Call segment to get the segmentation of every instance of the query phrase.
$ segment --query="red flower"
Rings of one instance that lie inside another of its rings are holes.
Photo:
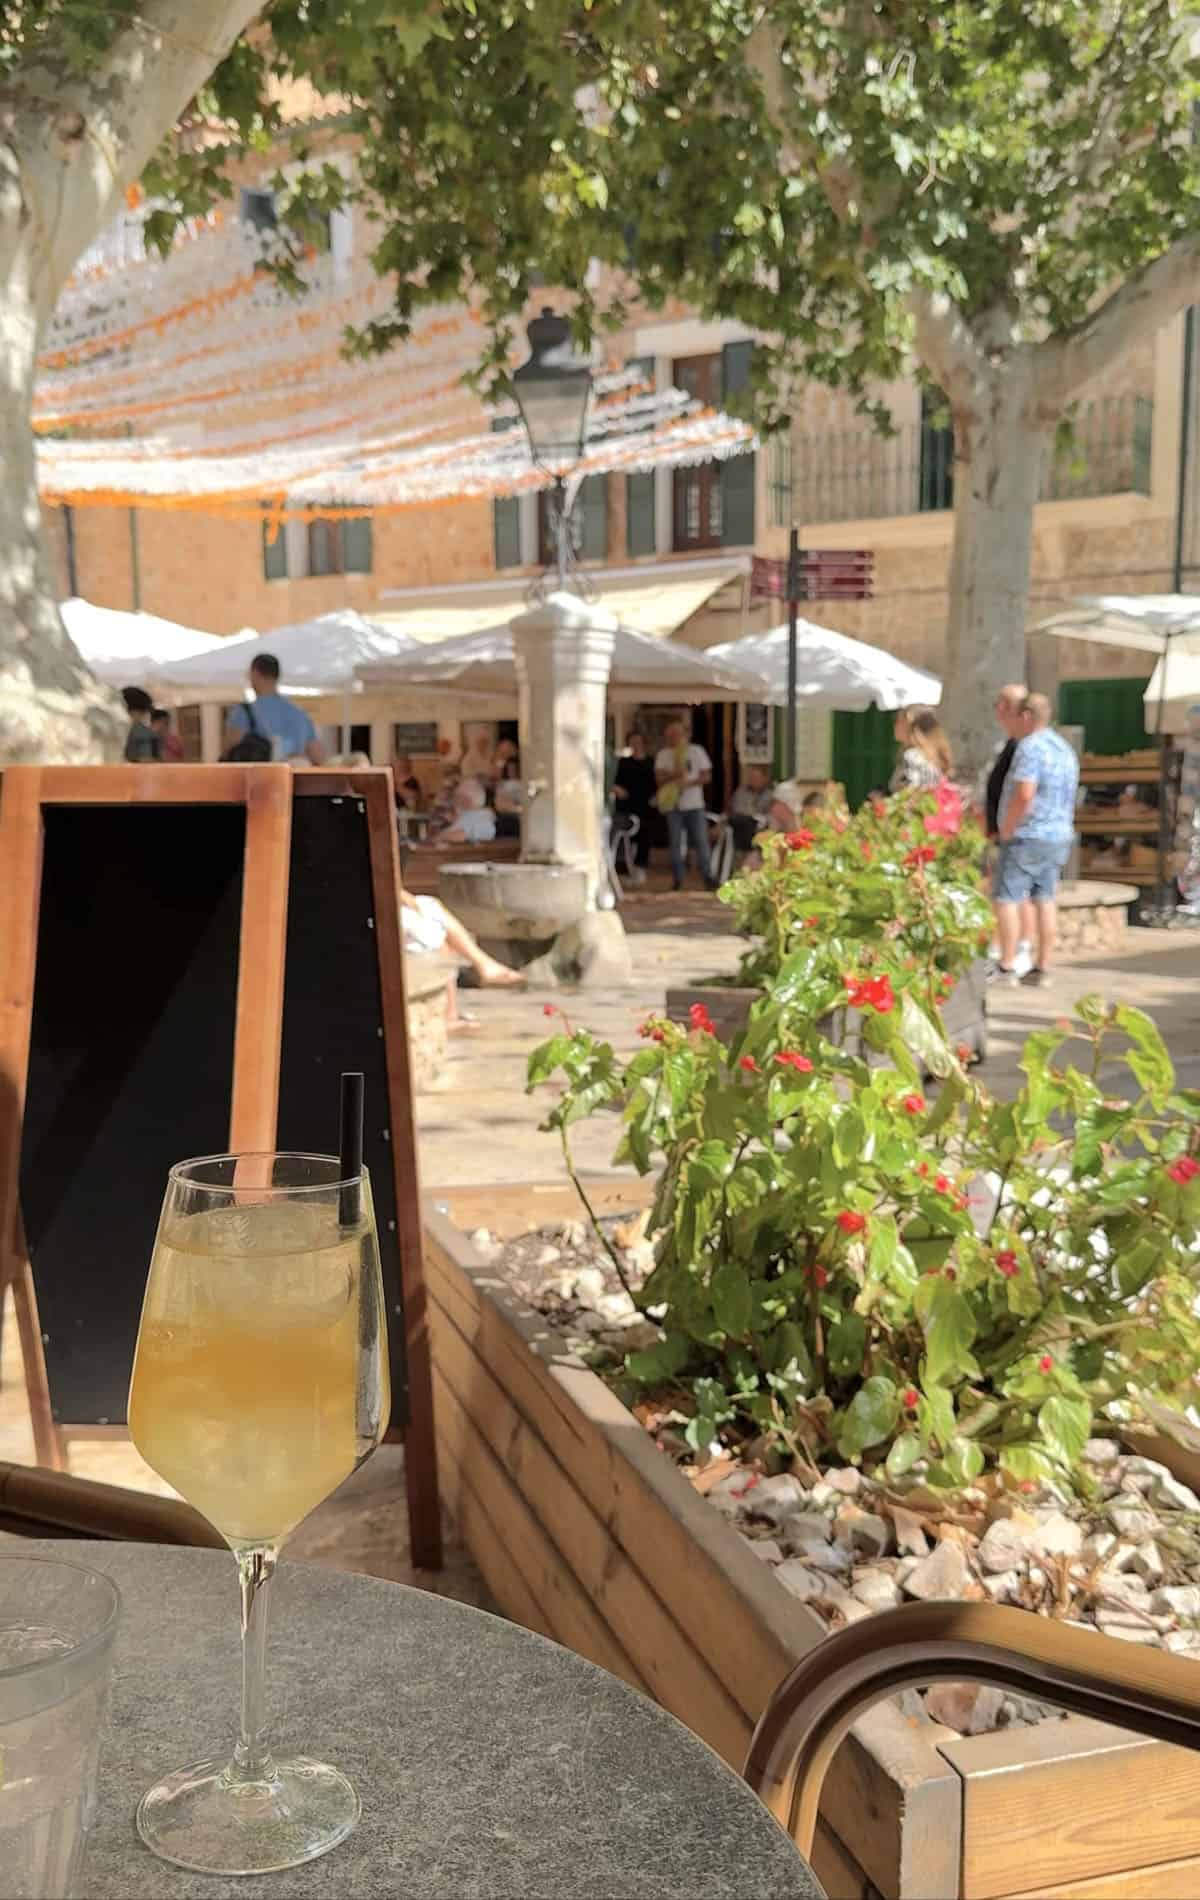
[[[964,1043],[958,1043],[955,1049],[955,1053],[957,1058],[964,1066],[970,1063],[973,1057],[973,1052],[969,1046]]]
[[[1019,1488],[1022,1493],[1027,1495],[1035,1493],[1039,1488],[1038,1484],[1033,1480],[1028,1479],[1020,1482]]]
[[[1168,1178],[1180,1186],[1187,1186],[1200,1172],[1200,1164],[1188,1156],[1182,1156],[1166,1170]]]
[[[817,928],[820,924],[820,919],[814,916],[810,916],[804,920],[804,928]]]
[[[929,863],[935,860],[937,855],[936,847],[927,844],[915,847],[907,853],[903,861],[905,865],[914,867]]]
[[[896,1004],[889,974],[885,974],[873,978],[843,977],[848,992],[847,1002],[850,1007],[860,1009],[869,1007],[881,1014],[890,1013]]]
[[[961,794],[952,786],[943,782],[934,793],[938,810],[926,816],[924,822],[925,832],[930,836],[951,837],[957,835],[963,822],[963,803]]]
[[[865,862],[871,862],[873,855],[872,848],[865,840],[861,845],[861,854]]]
[[[919,1402],[919,1392],[915,1387],[909,1386],[902,1394],[902,1403],[906,1409],[912,1410],[916,1408]]]
[[[1015,1277],[1019,1271],[1019,1265],[1016,1254],[1011,1251],[1006,1250],[995,1253],[995,1263],[998,1270],[1004,1277],[1009,1278]]]
[[[918,1115],[924,1113],[927,1107],[926,1100],[921,1093],[910,1093],[902,1098],[902,1107],[911,1115]]]
[[[692,1028],[697,1031],[715,1036],[716,1031],[706,1006],[702,1003],[697,1002],[692,1005],[689,1011],[689,1016]]]
[[[918,1166],[917,1171],[919,1176],[924,1179],[927,1179],[930,1173],[930,1164],[926,1161],[922,1161]]]
[[[934,1186],[936,1191],[942,1194],[949,1194],[951,1190],[951,1184],[948,1178],[944,1174],[938,1173],[934,1180]]]
[[[650,1040],[651,1039],[659,1043],[665,1042],[665,1029],[662,1025],[658,1025],[651,1030]]]
[[[862,1232],[866,1226],[867,1220],[866,1216],[859,1212],[851,1210],[843,1210],[836,1216],[836,1221],[839,1228],[848,1235],[852,1235]]]
[[[549,1003],[545,1003],[542,1008],[542,1012],[545,1017],[552,1017],[557,1013],[556,1006]]]
[[[791,850],[796,851],[810,848],[816,841],[816,834],[809,829],[803,827],[786,835],[785,842]]]
[[[969,1198],[964,1192],[959,1192],[955,1197],[955,1205],[961,1210],[965,1210],[969,1203]]]
[[[802,1073],[811,1073],[814,1066],[812,1061],[805,1055],[792,1051],[781,1051],[775,1055],[776,1065],[790,1067]]]
[[[950,1266],[946,1266],[943,1270],[943,1277],[950,1282],[956,1282],[957,1278],[957,1274],[956,1269]]]
[[[823,1288],[827,1285],[829,1277],[827,1270],[824,1266],[818,1264],[813,1267],[813,1277],[815,1285],[819,1288]]]
[[[1047,1353],[1040,1358],[1038,1364],[1038,1370],[1044,1374],[1048,1374],[1053,1370],[1054,1364],[1052,1356]]]
[[[747,1055],[740,1058],[739,1067],[747,1073],[756,1074],[760,1073],[759,1066],[756,1061],[752,1056]]]

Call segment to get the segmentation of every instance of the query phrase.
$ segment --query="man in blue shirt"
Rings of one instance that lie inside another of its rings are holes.
[[[229,714],[225,738],[226,752],[253,730],[270,742],[273,759],[283,761],[305,757],[313,766],[324,763],[325,753],[309,715],[279,692],[280,664],[273,654],[263,652],[255,655],[249,667],[249,681],[255,695],[252,719],[246,706],[235,706]]]
[[[1079,766],[1073,747],[1050,727],[1051,706],[1044,695],[1030,694],[1024,704],[1024,735],[1019,739],[1001,795],[998,832],[999,852],[994,885],[1001,977],[1016,981],[1013,965],[1019,934],[1019,906],[1031,898],[1036,912],[1037,963],[1019,982],[1036,988],[1047,982],[1057,936],[1056,893],[1074,838]]]

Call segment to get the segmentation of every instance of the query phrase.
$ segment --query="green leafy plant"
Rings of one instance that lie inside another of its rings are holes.
[[[584,1114],[619,1105],[625,1120],[616,1159],[660,1174],[650,1222],[657,1264],[635,1297],[661,1334],[613,1374],[628,1396],[653,1396],[677,1414],[688,1444],[701,1456],[717,1443],[810,1468],[849,1461],[896,1483],[954,1490],[990,1471],[1014,1486],[1080,1480],[1080,1453],[1096,1422],[1137,1419],[1142,1401],[1182,1411],[1196,1396],[1200,1350],[1200,1092],[1177,1089],[1170,1057],[1153,1022],[1139,1010],[1085,999],[1072,1019],[1028,1039],[1023,1056],[1024,1086],[1013,1101],[996,1101],[963,1072],[897,948],[825,935],[790,954],[741,1035],[727,1048],[698,1004],[687,1027],[651,1019],[642,1029],[648,1045],[626,1063],[586,1031],[563,1031],[532,1055],[530,1087],[560,1072],[567,1086],[549,1116],[570,1162],[569,1127]],[[816,1026],[856,996],[874,1066]],[[944,1077],[936,1102],[922,1092],[922,1063]]]
[[[752,987],[770,987],[790,953],[815,932],[831,935],[846,946],[903,945],[906,964],[921,973],[930,1006],[943,1002],[957,978],[978,958],[992,935],[992,912],[982,886],[983,835],[975,820],[964,815],[960,793],[948,786],[937,791],[867,801],[853,817],[845,809],[817,812],[791,834],[767,834],[760,840],[762,867],[742,872],[723,887],[721,897],[734,911],[740,928],[757,940],[741,960],[738,981]]]

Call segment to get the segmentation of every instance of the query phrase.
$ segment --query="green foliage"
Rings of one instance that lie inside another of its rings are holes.
[[[840,948],[843,963],[879,942],[903,944],[906,969],[921,972],[923,1000],[935,1005],[979,956],[991,934],[992,914],[982,886],[983,837],[974,820],[963,820],[960,795],[950,789],[869,801],[853,816],[841,808],[807,815],[804,828],[787,836],[766,834],[761,841],[762,868],[741,873],[722,888],[721,897],[734,911],[739,927],[757,940],[741,961],[740,981],[752,987],[800,982],[810,963],[809,945],[832,938]],[[910,1025],[915,1036],[922,1032],[919,1018]]]
[[[1028,1039],[1023,1089],[1002,1103],[968,1079],[947,1047],[923,978],[899,952],[899,940],[819,935],[786,957],[737,1040],[725,1047],[698,1006],[689,1027],[653,1020],[642,1026],[647,1045],[625,1066],[586,1032],[559,1033],[530,1058],[530,1086],[561,1073],[567,1084],[545,1124],[562,1130],[594,1107],[620,1105],[625,1123],[616,1159],[661,1172],[651,1222],[657,1260],[639,1299],[662,1327],[662,1344],[628,1357],[617,1383],[674,1406],[691,1447],[756,1444],[815,1465],[851,1461],[899,1483],[958,1489],[991,1470],[1013,1485],[1080,1480],[1082,1447],[1095,1425],[1139,1418],[1141,1403],[1183,1409],[1196,1400],[1200,1344],[1200,1093],[1176,1089],[1169,1052],[1143,1013],[1085,998],[1072,1019]],[[864,1008],[874,1066],[847,1048],[830,998],[867,973],[879,985]],[[911,1009],[941,1048],[950,1080],[934,1106],[921,1096],[905,1015]]]

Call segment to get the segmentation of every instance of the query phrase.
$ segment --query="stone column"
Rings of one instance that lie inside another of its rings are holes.
[[[200,707],[201,741],[201,753],[204,762],[217,762],[220,758],[223,740],[223,711],[220,705],[203,703]]]
[[[519,690],[520,747],[523,777],[532,790],[523,818],[522,862],[564,866],[583,871],[587,878],[587,910],[594,910],[601,881],[601,821],[604,793],[604,739],[607,690],[617,623],[610,615],[569,593],[561,592],[511,622]]]

